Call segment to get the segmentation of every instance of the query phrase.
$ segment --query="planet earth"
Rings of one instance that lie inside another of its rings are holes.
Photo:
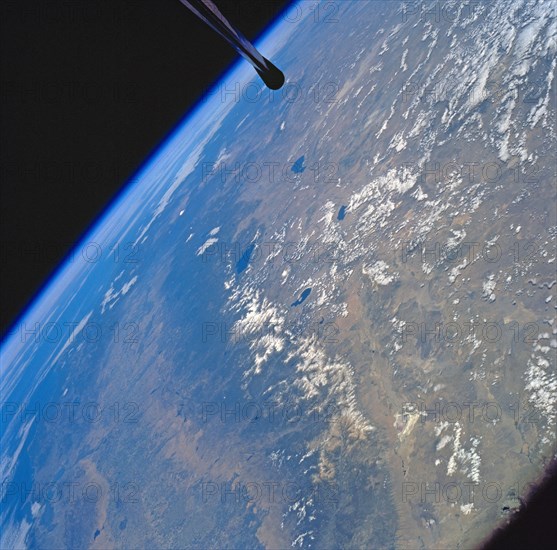
[[[303,1],[291,4],[257,42],[257,48],[287,75],[282,90],[268,91],[245,60],[231,67],[146,162],[66,260],[3,342],[1,350],[2,549],[55,548],[243,549],[247,548],[384,549],[476,548],[523,507],[555,457],[557,408],[556,237],[556,4],[541,0],[495,0],[488,2]]]

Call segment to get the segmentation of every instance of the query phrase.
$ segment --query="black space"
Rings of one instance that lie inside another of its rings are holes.
[[[101,213],[122,186],[183,116],[187,113],[237,57],[235,51],[177,0],[4,0],[0,5],[0,179],[0,330],[3,334],[38,291],[72,246]],[[284,0],[217,0],[218,8],[252,41],[290,4]]]
[[[235,51],[176,0],[3,0],[0,5],[0,331],[4,333],[35,295],[65,255],[150,153],[236,58]],[[555,467],[541,491],[506,530],[496,532],[485,549],[551,548],[555,542],[557,478]],[[284,0],[216,0],[220,10],[252,40],[291,2]]]
[[[506,527],[495,531],[490,539],[482,546],[482,550],[524,550],[528,549],[545,550],[554,550],[557,545],[557,460],[553,460],[547,468],[539,489],[526,497],[522,504],[522,510],[514,516]]]

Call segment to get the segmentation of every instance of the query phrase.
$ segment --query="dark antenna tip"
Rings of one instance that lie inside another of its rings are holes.
[[[285,81],[285,77],[282,71],[273,64],[268,59],[264,58],[266,63],[269,69],[265,71],[257,69],[259,75],[267,87],[273,90],[278,90],[284,85]]]

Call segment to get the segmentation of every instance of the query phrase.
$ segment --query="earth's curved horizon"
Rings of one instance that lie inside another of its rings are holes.
[[[294,2],[257,42],[258,50],[284,71],[288,81],[280,91],[267,90],[247,62],[237,62],[148,159],[26,311],[0,348],[2,548],[348,548],[474,548],[512,517],[555,456],[557,409],[555,146],[555,82],[557,25],[550,1],[496,0],[490,3],[361,1],[336,3]]]

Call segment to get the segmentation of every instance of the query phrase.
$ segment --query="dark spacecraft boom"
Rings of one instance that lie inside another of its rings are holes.
[[[284,74],[276,66],[263,56],[259,52],[221,13],[213,2],[209,0],[181,0],[179,1],[187,7],[201,19],[211,27],[232,45],[240,55],[250,62],[264,82],[269,88],[275,90],[281,88],[285,80]]]

